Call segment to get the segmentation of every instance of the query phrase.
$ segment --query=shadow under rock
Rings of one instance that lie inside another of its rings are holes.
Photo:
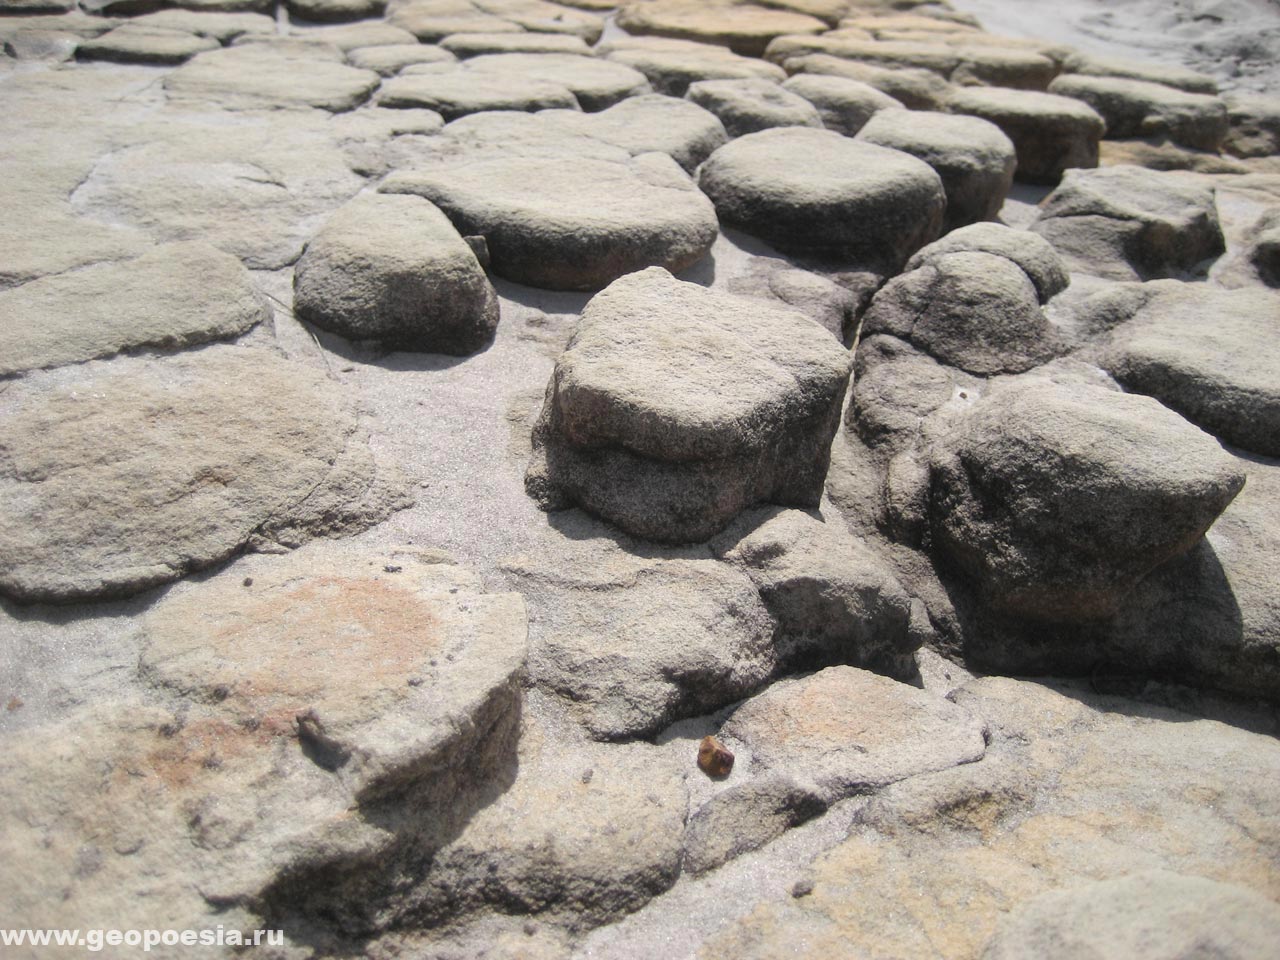
[[[548,526],[565,538],[573,541],[608,540],[625,552],[641,559],[698,559],[709,558],[712,554],[708,543],[675,545],[660,544],[637,539],[611,524],[592,515],[577,506],[566,509],[546,512]]]
[[[487,351],[494,344],[492,339],[476,352],[461,356],[411,351],[386,345],[378,341],[351,341],[339,335],[305,324],[320,345],[324,357],[331,355],[349,363],[379,366],[389,370],[430,372],[451,369]]]
[[[490,280],[500,297],[526,307],[547,313],[560,314],[580,314],[590,299],[595,296],[596,291],[562,291],[537,288],[513,282],[490,274]]]

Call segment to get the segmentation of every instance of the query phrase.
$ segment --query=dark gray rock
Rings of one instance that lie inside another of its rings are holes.
[[[1218,97],[1186,92],[1159,84],[1130,79],[1069,74],[1058,77],[1049,87],[1050,92],[1080,100],[1088,104],[1105,119],[1108,138],[1165,136],[1176,143],[1193,148],[1215,151],[1221,146],[1228,132],[1227,106]]]
[[[816,107],[807,100],[769,80],[752,78],[732,80],[707,80],[694,83],[687,89],[686,98],[714,114],[720,119],[731,138],[775,127],[803,126],[820,128],[823,124]]]
[[[914,270],[940,256],[951,253],[967,251],[989,253],[1013,261],[1025,272],[1035,286],[1040,302],[1044,304],[1067,288],[1070,279],[1062,259],[1050,244],[1039,235],[993,223],[976,223],[950,232],[917,252],[907,263],[906,270]]]
[[[286,5],[291,13],[305,20],[323,22],[336,22],[361,20],[380,16],[386,8],[386,0],[285,0]]]

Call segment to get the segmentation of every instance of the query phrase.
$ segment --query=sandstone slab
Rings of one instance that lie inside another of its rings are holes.
[[[752,57],[743,57],[721,46],[694,41],[652,36],[612,38],[600,44],[596,52],[612,61],[622,63],[643,73],[657,92],[676,97],[683,97],[690,84],[702,80],[759,78],[780,81],[787,75],[780,67]]]
[[[789,126],[822,127],[822,120],[817,110],[809,101],[769,80],[754,78],[737,80],[705,80],[691,84],[686,94],[687,99],[716,115],[722,122],[730,138],[771,128]]]
[[[722,45],[741,55],[760,57],[774,37],[786,34],[817,34],[827,29],[827,23],[806,14],[748,4],[691,2],[687,0],[653,0],[626,4],[619,12],[617,24],[630,33],[699,41]]]
[[[405,73],[387,81],[379,92],[377,101],[380,106],[390,108],[425,108],[439,113],[448,121],[477,112],[507,110],[532,111],[554,108],[578,109],[578,102],[573,93],[561,83],[500,73],[484,74],[468,70],[462,65],[428,64],[425,72],[416,72],[417,68],[410,66]]]
[[[75,52],[78,59],[144,64],[173,65],[185,62],[197,53],[219,49],[220,45],[217,40],[184,31],[142,26],[126,23],[96,38],[79,44]]]
[[[378,85],[378,74],[317,58],[288,56],[266,44],[247,44],[208,52],[194,58],[164,78],[165,89],[172,99],[218,104],[224,108],[312,107],[337,112],[353,109],[368,98]]]
[[[507,77],[513,81],[538,80],[559,84],[570,90],[584,111],[598,111],[610,107],[632,96],[650,93],[651,89],[644,75],[623,64],[588,56],[557,53],[496,53],[474,57],[466,61],[466,69],[485,76]]]
[[[852,137],[878,112],[890,109],[902,109],[902,103],[868,84],[844,77],[802,73],[789,78],[783,85],[785,89],[806,99],[816,107],[825,128]]]

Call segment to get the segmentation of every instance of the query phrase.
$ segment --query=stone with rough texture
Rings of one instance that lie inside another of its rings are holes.
[[[485,594],[477,577],[450,564],[426,562],[409,552],[345,549],[253,559],[210,581],[177,588],[151,610],[142,623],[143,649],[134,672],[152,702],[123,701],[75,711],[67,720],[31,729],[7,741],[4,782],[24,785],[5,802],[23,821],[0,840],[6,856],[30,862],[34,873],[17,884],[1,881],[10,914],[38,927],[56,920],[86,925],[105,913],[136,929],[158,922],[175,928],[272,927],[306,937],[306,920],[360,934],[393,921],[397,910],[388,864],[418,869],[477,808],[514,761],[526,637],[523,601],[515,594]],[[180,951],[156,947],[159,956],[175,957]]]
[[[1081,101],[1048,93],[983,87],[968,87],[955,90],[944,106],[949,112],[976,116],[995,124],[1008,136],[1016,148],[1018,161],[1015,178],[1030,183],[1054,185],[1068,168],[1092,168],[1098,166],[1098,144],[1105,130],[1105,122],[1097,112]]]
[[[527,53],[573,55],[591,55],[591,49],[580,37],[566,34],[544,33],[460,33],[443,38],[438,46],[462,59],[488,54]]]
[[[914,111],[885,110],[870,118],[857,134],[859,140],[905,152],[928,163],[941,178],[947,198],[944,232],[979,221],[996,219],[1011,186],[1017,161],[1014,146],[999,128],[980,118]]]
[[[1022,372],[1050,360],[1064,348],[1040,308],[1037,291],[1027,274],[1012,260],[977,250],[932,255],[917,268],[893,279],[876,294],[862,321],[865,334],[887,333],[911,342],[942,362],[976,375]]]
[[[1280,98],[1234,94],[1226,97],[1230,126],[1223,147],[1225,152],[1234,156],[1247,158],[1272,156],[1280,152]]]
[[[1113,616],[1136,584],[1159,565],[1189,551],[1244,486],[1244,474],[1212,438],[1153,400],[1092,387],[1059,385],[1034,379],[986,396],[937,440],[931,464],[930,514],[936,549],[975,582],[993,608],[1034,620],[1085,621]]]
[[[1111,138],[1164,136],[1176,143],[1189,147],[1215,151],[1221,146],[1228,132],[1228,115],[1225,103],[1218,97],[1186,92],[1159,84],[1121,78],[1069,74],[1057,78],[1049,87],[1050,92],[1084,101],[1102,116],[1107,126],[1107,136]]]
[[[1215,204],[1213,182],[1191,173],[1150,171],[1139,167],[1119,166],[1096,170],[1067,172],[1060,187],[1043,201],[1031,229],[1050,242],[1072,270],[1114,280],[1143,280],[1173,276],[1193,270],[1201,261],[1219,256],[1225,247]]]
[[[267,44],[254,43],[214,50],[198,55],[164,78],[164,87],[171,99],[218,104],[224,108],[257,109],[275,107],[311,107],[337,112],[353,109],[365,101],[378,86],[379,79],[376,73],[316,58],[289,56]]]
[[[351,21],[380,16],[386,7],[386,0],[286,0],[286,5],[291,13],[305,20],[324,22],[337,21]]]
[[[785,252],[830,256],[883,266],[895,272],[914,251],[939,236],[946,200],[940,179],[928,165],[901,152],[855,141],[830,131],[782,127],[744,136],[717,150],[699,169],[699,185],[712,199],[722,221],[761,238]]]
[[[385,77],[393,76],[406,67],[417,64],[430,63],[452,63],[455,59],[454,54],[439,47],[416,43],[399,45],[381,45],[355,48],[347,51],[347,61],[351,66],[364,70],[371,70]]]
[[[394,45],[399,46],[416,43],[416,37],[407,31],[381,21],[363,21],[353,23],[333,25],[315,28],[306,32],[305,39],[331,44],[345,53],[356,49],[382,45],[389,46]]]
[[[893,98],[909,109],[938,110],[950,98],[952,88],[945,80],[929,70],[888,68],[821,53],[790,56],[784,64],[787,73],[793,75],[836,76],[864,83]]]
[[[704,0],[649,0],[625,4],[618,13],[617,24],[629,33],[699,41],[723,45],[740,55],[760,57],[773,38],[786,34],[819,34],[827,29],[827,23],[806,14],[741,3],[711,2]]]
[[[132,18],[127,22],[134,25],[184,31],[198,36],[212,38],[223,44],[227,44],[246,34],[274,34],[275,22],[271,17],[256,13],[202,12],[179,9],[164,9],[156,12]]]
[[[28,375],[1,395],[8,429],[0,453],[0,504],[0,591],[21,601],[65,601],[132,594],[218,562],[255,540],[295,544],[315,535],[364,529],[407,503],[398,489],[377,476],[372,457],[348,398],[319,372],[262,351],[237,347],[212,347],[200,352],[161,359],[124,359]],[[37,530],[29,524],[32,516],[43,518]]]
[[[706,43],[661,37],[640,36],[615,38],[598,45],[596,52],[612,61],[622,63],[643,73],[657,92],[677,97],[683,97],[690,84],[701,80],[758,78],[780,81],[787,75],[780,67],[752,57],[742,57],[723,47]]]
[[[654,268],[620,279],[592,300],[582,315],[569,346],[557,362],[534,435],[536,453],[525,480],[528,490],[547,508],[575,502],[641,538],[675,543],[705,540],[723,528],[741,509],[761,501],[814,507],[819,499],[851,360],[832,335],[804,316],[768,306],[762,301],[711,292]]]
[[[110,262],[40,279],[0,294],[0,376],[103,357],[136,347],[182,348],[214,340],[234,338],[271,317],[270,308],[255,288],[249,273],[235,257],[198,242],[161,246],[133,261]]]
[[[854,318],[872,294],[870,288],[879,285],[880,278],[873,274],[863,275],[869,278],[868,289],[855,291],[825,276],[796,267],[784,260],[772,257],[757,257],[752,260],[752,269],[726,283],[726,292],[761,297],[802,313],[819,323],[843,343],[847,343],[854,331]]]
[[[429,0],[423,3],[393,4],[388,16],[388,22],[412,33],[425,43],[437,43],[447,36],[465,33],[508,33],[517,34],[525,32],[523,27],[509,20],[485,12],[468,0]]]
[[[775,83],[764,79],[743,79],[739,80],[707,80],[690,84],[685,98],[715,114],[720,119],[731,138],[775,127],[800,126],[821,128],[823,124],[817,109],[810,102]]]
[[[467,70],[463,64],[451,65],[427,64],[425,72],[418,73],[416,67],[410,66],[400,75],[385,82],[378,94],[377,104],[387,108],[424,108],[439,112],[447,121],[478,112],[504,110],[517,111],[534,111],[553,108],[578,109],[578,101],[568,88],[557,82],[501,73],[481,73]]]
[[[1152,396],[1231,445],[1272,457],[1280,456],[1280,354],[1277,350],[1277,336],[1280,332],[1280,295],[1255,288],[1226,291],[1191,284],[1161,283],[1160,288],[1115,334],[1104,355],[1103,365],[1127,390]]]
[[[635,155],[657,151],[668,154],[684,169],[692,173],[696,167],[729,139],[724,126],[714,114],[688,101],[657,94],[630,97],[602,112],[588,114],[570,111],[549,111],[538,115],[551,126],[607,143]]]
[[[299,317],[354,340],[377,340],[391,347],[466,356],[491,342],[500,316],[497,296],[472,251],[442,212],[426,201],[411,195],[367,194],[355,198],[330,217],[308,244],[294,270],[295,310]]]
[[[1077,51],[1068,56],[1063,64],[1066,75],[1124,78],[1158,84],[1192,93],[1213,95],[1218,92],[1217,82],[1210,76],[1182,67],[1168,64],[1108,57],[1103,57]]]
[[[828,129],[852,137],[875,115],[884,110],[901,109],[903,105],[899,101],[868,84],[843,77],[814,74],[797,74],[782,84],[785,89],[806,99],[816,107],[823,124]]]
[[[652,89],[644,75],[622,64],[589,56],[552,53],[500,53],[473,57],[465,62],[465,68],[477,74],[509,78],[513,81],[542,81],[559,84],[572,92],[583,109],[589,111],[603,110],[632,96],[650,93]]]
[[[1071,960],[1086,955],[1121,958],[1141,956],[1153,960],[1179,960],[1191,956],[1215,960],[1245,960],[1266,955],[1280,939],[1280,905],[1248,888],[1162,871],[1141,871],[1128,876],[1042,894],[1019,905],[1000,925],[994,938],[982,953],[983,960],[1018,960],[1031,956],[1052,960]]]
[[[977,223],[952,231],[917,252],[907,264],[906,270],[914,270],[940,256],[951,253],[969,251],[986,253],[1005,258],[1017,264],[1035,285],[1040,302],[1045,303],[1068,287],[1070,280],[1066,267],[1055,249],[1039,235],[1022,230],[1015,230],[997,223]]]
[[[622,163],[564,154],[557,156],[533,156],[484,159],[413,173],[395,174],[380,188],[385,191],[414,193],[429,199],[443,209],[464,236],[484,235],[494,271],[512,281],[553,289],[593,290],[602,288],[620,276],[656,264],[678,272],[703,258],[718,233],[711,205],[669,156],[652,152]],[[530,183],[540,186],[536,193],[529,191]]]
[[[221,48],[218,40],[200,36],[184,31],[126,23],[94,39],[80,43],[75,51],[79,60],[96,60],[126,63],[169,65],[181,64],[196,54]]]

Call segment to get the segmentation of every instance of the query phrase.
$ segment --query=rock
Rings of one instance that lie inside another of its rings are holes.
[[[683,97],[691,83],[702,80],[759,78],[780,81],[787,75],[780,67],[751,57],[742,57],[723,47],[705,43],[660,37],[618,37],[600,44],[595,51],[610,60],[632,67],[645,75],[655,91],[675,97]]]
[[[944,232],[979,221],[996,219],[1011,186],[1017,161],[1014,146],[999,128],[979,118],[913,111],[885,110],[870,118],[858,133],[858,139],[911,154],[929,164],[942,180],[947,199]]]
[[[286,5],[291,13],[306,20],[322,22],[339,21],[352,21],[381,16],[386,6],[386,0],[286,0]]]
[[[624,65],[588,56],[542,53],[508,53],[477,56],[466,61],[466,69],[482,75],[506,78],[513,82],[533,80],[559,84],[572,92],[583,109],[589,111],[603,110],[631,96],[650,93],[651,89],[644,75]]]
[[[336,143],[350,169],[361,176],[380,178],[391,170],[413,166],[435,153],[436,137],[445,125],[442,117],[432,110],[370,108],[339,115],[330,122],[328,134],[331,142]]]
[[[341,64],[345,62],[344,51],[334,43],[322,39],[311,34],[319,31],[311,31],[307,35],[289,34],[246,34],[235,39],[230,46],[237,48],[250,47],[262,54],[268,53],[287,59],[322,61]]]
[[[592,737],[605,741],[651,737],[678,720],[714,711],[756,691],[779,666],[773,645],[774,625],[752,582],[742,572],[708,559],[645,560],[628,556],[615,549],[586,562],[549,569],[528,557],[508,559],[503,566],[539,615],[532,640],[530,675],[539,688],[565,699]]]
[[[1225,248],[1216,210],[1213,183],[1193,174],[1151,171],[1135,167],[1118,166],[1096,170],[1067,172],[1060,187],[1045,199],[1031,228],[1051,243],[1072,270],[1115,280],[1153,279],[1193,271],[1201,261],[1219,256]]]
[[[318,220],[357,192],[364,181],[352,172],[339,149],[330,144],[327,120],[280,110],[270,115],[223,116],[165,112],[135,125],[138,142],[101,158],[71,194],[71,207],[87,230],[97,223],[138,226],[157,241],[201,239],[238,256],[251,269],[277,269],[295,262]]]
[[[329,218],[308,244],[294,271],[295,309],[300,318],[354,340],[377,340],[391,346],[424,352],[468,355],[491,342],[500,316],[497,296],[469,246],[438,209],[415,195],[365,194],[349,202]]]
[[[922,421],[952,399],[956,391],[957,371],[945,368],[923,351],[896,337],[866,332],[858,347],[852,401],[848,409],[846,423],[872,448],[887,443],[892,450],[911,444],[918,435]]]
[[[1211,174],[1247,174],[1253,172],[1245,161],[1222,155],[1216,152],[1182,147],[1161,137],[1153,137],[1145,139],[1103,140],[1099,146],[1099,158],[1101,166],[1129,165],[1164,171],[1179,170]]]
[[[761,79],[742,79],[738,80],[710,80],[693,83],[686,94],[687,99],[713,113],[720,119],[731,138],[773,127],[790,126],[822,127],[822,121],[815,107],[806,100],[786,90],[772,81]]]
[[[743,136],[716,151],[699,170],[699,185],[711,198],[723,223],[760,237],[784,252],[826,256],[883,266],[894,272],[916,250],[939,235],[946,199],[938,175],[924,163],[903,153],[851,140],[833,132],[798,128],[780,128]]]
[[[1044,304],[1068,287],[1070,278],[1062,259],[1051,245],[1037,234],[1012,229],[996,223],[976,223],[950,232],[917,252],[906,264],[907,271],[915,270],[936,258],[950,253],[968,251],[987,253],[1010,260],[1019,266],[1035,286],[1040,303]]]
[[[708,735],[700,741],[697,758],[698,767],[711,778],[722,778],[731,773],[734,761],[734,755],[718,740],[714,736]]]
[[[1217,82],[1210,76],[1175,65],[1106,57],[1075,51],[1064,61],[1064,69],[1067,74],[1100,77],[1123,78],[1159,84],[1191,93],[1213,95],[1218,93]]]
[[[366,21],[313,28],[305,33],[306,39],[332,44],[345,53],[357,49],[375,46],[401,46],[416,43],[417,39],[412,33],[384,22]]]
[[[1195,954],[1226,960],[1241,960],[1264,955],[1280,935],[1280,907],[1272,900],[1244,887],[1161,871],[1142,871],[1120,878],[1044,894],[1024,902],[1003,921],[982,955],[984,960],[1010,960],[1030,956],[1064,960],[1094,951],[1119,957],[1140,955],[1157,960],[1171,960]]]
[[[958,64],[948,77],[952,83],[961,86],[989,86],[1037,91],[1045,91],[1059,71],[1059,66],[1052,58],[1034,50],[1024,49],[1011,49],[988,45],[952,46],[959,58]]]
[[[437,43],[448,36],[464,33],[524,33],[524,28],[512,21],[485,12],[469,0],[428,0],[401,5],[393,4],[388,12],[388,22],[412,33],[423,43]]]
[[[420,866],[464,822],[513,761],[525,647],[524,605],[516,594],[484,594],[477,578],[449,564],[426,564],[403,554],[304,550],[286,557],[256,558],[219,577],[170,594],[145,617],[138,680],[168,708],[128,699],[86,710],[10,739],[3,762],[7,781],[25,785],[5,801],[30,814],[1,841],[6,856],[19,856],[39,869],[20,886],[0,881],[15,918],[44,923],[54,889],[62,916],[77,923],[116,909],[124,924],[172,923],[177,927],[276,927],[300,934],[296,908],[312,912],[310,928],[370,931],[367,912],[392,904],[377,921],[387,925],[397,916],[385,867],[390,861]],[[398,573],[383,572],[393,558]]]
[[[668,154],[684,169],[692,174],[700,163],[729,139],[724,127],[714,114],[688,101],[657,94],[628,97],[614,106],[597,113],[586,114],[574,111],[550,111],[538,115],[551,126],[613,145],[635,156],[655,151]]]
[[[384,192],[407,192],[426,197],[443,209],[464,236],[485,236],[494,272],[516,282],[553,289],[594,290],[605,286],[621,275],[656,264],[677,272],[702,259],[718,233],[713,209],[675,162],[663,154],[646,154],[623,163],[564,155],[499,158],[466,162],[429,171],[393,175],[381,188]],[[528,184],[539,183],[537,196],[530,195]]]
[[[1130,321],[1119,328],[1105,354],[1104,366],[1127,390],[1151,396],[1229,444],[1268,456],[1280,456],[1280,356],[1276,354],[1275,334],[1280,313],[1280,295],[1253,288],[1225,291],[1194,284],[1163,284]]]
[[[1105,129],[1103,118],[1088,105],[1068,97],[1034,91],[967,87],[957,89],[945,103],[948,112],[972,115],[994,123],[1008,136],[1016,148],[1018,163],[1015,175],[1022,182],[1055,185],[1068,168],[1096,168],[1098,161],[1098,143]]]
[[[1234,156],[1247,158],[1272,156],[1280,152],[1280,99],[1253,95],[1231,94],[1225,99],[1228,107],[1229,127],[1223,147],[1225,152]]]
[[[744,571],[751,579],[778,625],[777,646],[779,661],[790,672],[841,664],[860,666],[907,681],[915,672],[914,654],[921,640],[909,630],[912,603],[890,568],[861,541],[850,536],[838,520],[830,524],[803,511],[778,508],[749,510],[711,545],[717,556]]]
[[[1216,151],[1222,144],[1227,134],[1229,124],[1226,105],[1218,97],[1186,92],[1159,84],[1129,79],[1068,74],[1055,79],[1049,88],[1052,93],[1074,98],[1088,104],[1104,118],[1108,136],[1113,138],[1166,136],[1174,142],[1188,147]]]
[[[241,36],[250,34],[265,35],[275,34],[275,22],[271,17],[256,13],[202,12],[179,9],[165,9],[133,18],[125,25],[181,31],[216,40],[221,44],[228,44]]]
[[[459,63],[456,67],[429,65],[430,72],[402,74],[385,82],[378,96],[378,105],[390,108],[424,108],[436,111],[448,120],[483,111],[502,110],[534,111],[551,108],[578,109],[578,102],[571,91],[560,83],[501,73],[483,73],[467,69]]]
[[[200,52],[219,49],[220,45],[217,40],[199,36],[183,31],[141,26],[126,23],[97,38],[79,43],[76,52],[77,58],[83,60],[99,60],[117,62],[168,65],[181,64]]]
[[[959,64],[959,56],[953,47],[940,43],[880,42],[866,39],[859,30],[850,35],[836,31],[820,36],[782,36],[772,41],[763,56],[774,63],[784,63],[790,58],[818,54],[834,56],[847,60],[889,69],[917,69],[929,71],[946,80]]]
[[[207,52],[195,57],[164,78],[164,87],[171,99],[215,103],[225,109],[257,109],[275,107],[313,107],[335,112],[350,110],[363,103],[378,86],[379,80],[377,73],[309,57],[292,57],[271,48],[269,44],[247,44]]]
[[[1275,208],[1268,211],[1253,225],[1248,234],[1246,255],[1249,263],[1262,283],[1272,287],[1280,287],[1280,208]]]
[[[858,291],[848,289],[825,276],[795,267],[783,260],[773,257],[755,257],[750,262],[750,269],[725,283],[726,292],[764,298],[775,303],[798,311],[821,325],[845,344],[853,335],[854,319],[870,297],[872,290]],[[879,286],[880,277],[867,274],[869,287]]]
[[[235,257],[198,242],[164,245],[134,260],[104,263],[40,279],[0,294],[0,376],[104,357],[137,347],[181,348],[215,340],[232,338],[271,318],[270,308],[255,287],[248,272]]]
[[[540,0],[471,0],[475,7],[487,13],[503,18],[529,32],[565,34],[577,36],[590,45],[596,44],[603,32],[606,20],[601,16],[566,5]]]
[[[784,89],[806,99],[817,108],[823,127],[852,138],[876,114],[881,111],[902,108],[902,104],[890,96],[865,83],[843,77],[814,74],[797,74],[783,84]]]
[[[1093,387],[1059,385],[1033,380],[987,396],[938,440],[932,460],[930,511],[935,546],[979,587],[987,603],[999,610],[1033,620],[1085,621],[1113,616],[1134,586],[1157,566],[1191,549],[1244,485],[1244,475],[1211,438],[1152,400]]]
[[[936,110],[949,99],[952,89],[946,81],[931,71],[918,69],[895,69],[882,67],[824,54],[809,54],[789,57],[784,61],[787,74],[805,75],[836,76],[864,83],[892,97],[906,107],[915,110]]]
[[[591,48],[578,36],[555,33],[462,33],[444,37],[440,42],[440,47],[462,59],[488,54],[527,53],[534,54],[591,55]]]
[[[452,63],[455,59],[454,55],[448,51],[439,47],[414,42],[413,44],[397,45],[383,45],[355,48],[347,52],[347,60],[350,65],[359,69],[373,71],[384,77],[394,76],[407,66],[419,64]]]
[[[876,295],[862,321],[864,334],[886,333],[911,342],[944,363],[973,374],[1020,373],[1046,362],[1065,350],[1040,308],[1036,288],[1023,270],[1010,259],[978,251],[931,255],[919,268],[894,278]]]
[[[629,33],[707,42],[729,47],[734,53],[752,57],[761,57],[772,39],[784,34],[817,34],[827,30],[827,25],[817,18],[787,10],[772,9],[747,3],[710,3],[687,0],[651,0],[624,4],[618,13],[617,25]]]
[[[125,359],[27,375],[2,394],[8,431],[0,453],[0,483],[6,491],[0,516],[0,590],[16,600],[61,602],[129,595],[223,560],[255,540],[296,544],[312,535],[364,529],[407,503],[402,494],[378,476],[347,396],[315,371],[254,349],[215,347],[165,359]],[[30,525],[32,515],[43,518],[38,530]]]
[[[525,481],[529,492],[546,507],[573,501],[641,538],[675,543],[705,540],[720,530],[742,509],[760,501],[814,507],[819,499],[850,366],[849,357],[837,341],[812,321],[756,300],[718,294],[652,269],[618,280],[587,306],[566,352],[558,360],[535,433],[535,457]]]

